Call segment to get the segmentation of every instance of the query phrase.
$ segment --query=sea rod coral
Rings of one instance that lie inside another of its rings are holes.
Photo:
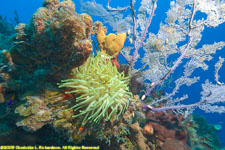
[[[158,111],[173,110],[177,110],[182,109],[187,110],[180,113],[188,114],[198,107],[207,112],[216,112],[217,107],[222,111],[219,112],[224,112],[224,106],[218,107],[215,104],[215,107],[212,106],[210,111],[207,106],[220,102],[224,103],[225,101],[224,96],[216,96],[216,100],[211,98],[225,90],[222,83],[218,82],[221,87],[216,89],[213,86],[207,87],[212,92],[207,92],[208,95],[204,94],[201,101],[194,104],[186,105],[180,105],[181,101],[188,98],[188,95],[173,99],[177,94],[181,86],[190,86],[200,80],[200,77],[193,76],[193,72],[198,68],[202,68],[205,72],[208,68],[206,61],[212,60],[214,54],[225,47],[225,41],[216,42],[209,44],[201,45],[202,34],[205,28],[217,27],[225,22],[225,13],[224,9],[225,3],[224,1],[204,0],[193,0],[187,1],[179,0],[170,2],[170,9],[168,10],[166,20],[159,25],[158,33],[155,34],[149,31],[149,26],[150,26],[157,7],[158,0],[151,1],[145,0],[140,1],[140,7],[137,14],[134,9],[136,1],[131,0],[129,6],[125,7],[114,8],[110,6],[110,0],[108,0],[107,10],[122,13],[130,8],[133,28],[131,35],[133,35],[134,47],[128,48],[124,48],[125,57],[128,59],[133,69],[133,72],[142,71],[146,83],[145,85],[146,91],[141,95],[141,100],[148,104],[144,106],[144,110]],[[167,93],[159,100],[149,103],[149,97],[154,90],[154,89],[159,88],[166,87],[164,83],[180,66],[184,67],[184,70],[181,76],[174,79],[175,87],[171,93]],[[167,62],[172,54],[179,54],[179,57],[172,58],[172,63]],[[161,103],[165,104],[163,108],[155,108],[154,106]],[[144,57],[139,57],[142,47],[144,51]],[[200,12],[207,16],[203,19],[199,15]],[[137,66],[136,63],[142,61],[143,66]],[[203,84],[203,90],[205,90],[204,86],[207,84]]]

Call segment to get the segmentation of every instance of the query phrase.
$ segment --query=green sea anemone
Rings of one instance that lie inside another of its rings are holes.
[[[71,109],[75,109],[73,110],[78,113],[72,117],[83,117],[82,126],[89,122],[90,123],[94,123],[92,122],[99,123],[103,118],[107,121],[111,121],[115,119],[118,119],[121,114],[127,109],[129,101],[133,98],[132,94],[129,90],[128,85],[129,81],[129,77],[125,77],[124,73],[119,73],[116,67],[111,63],[110,59],[102,57],[100,53],[98,53],[97,56],[92,55],[81,67],[75,68],[72,72],[72,79],[62,80],[62,83],[59,83],[59,88],[65,87],[71,90],[66,92],[67,93],[75,94],[80,96],[76,99],[76,103]]]

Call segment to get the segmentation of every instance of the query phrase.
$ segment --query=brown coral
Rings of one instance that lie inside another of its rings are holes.
[[[92,21],[91,17],[86,14],[79,15],[74,11],[75,5],[71,0],[65,0],[61,2],[58,0],[45,0],[43,4],[44,7],[39,8],[34,15],[29,25],[19,24],[16,29],[17,33],[14,41],[15,45],[11,51],[12,59],[15,64],[17,76],[23,77],[25,82],[30,80],[34,81],[37,80],[35,84],[44,85],[43,83],[49,82],[54,83],[62,79],[67,75],[68,75],[72,68],[79,66],[85,62],[90,55],[92,51],[92,46],[90,38],[90,33],[92,29]],[[27,79],[28,76],[33,79]],[[43,77],[40,79],[41,75]]]
[[[131,134],[135,136],[133,138],[134,142],[136,142],[138,149],[139,150],[150,150],[149,146],[145,143],[147,143],[147,140],[143,135],[141,131],[142,131],[138,123],[133,123],[135,124],[130,125]]]
[[[90,34],[91,34],[93,22],[91,17],[87,14],[83,13],[82,15],[81,13],[82,19],[82,21],[85,23],[86,27],[85,25],[86,29],[86,38],[89,38]]]
[[[59,1],[57,0],[46,0],[43,2],[43,6],[49,9],[55,8],[59,3]]]
[[[168,113],[160,112],[151,113],[150,111],[146,113],[146,116],[147,120],[145,126],[152,126],[154,130],[154,136],[158,139],[159,143],[164,142],[168,139],[170,138],[179,140],[183,142],[184,143],[186,143],[187,137],[187,131],[185,127],[183,126],[182,125],[182,121],[184,120],[183,116],[179,116],[170,111],[166,112]]]
[[[167,139],[164,143],[162,147],[162,150],[189,150],[192,149],[188,147],[187,144],[184,143],[178,140],[174,139]]]

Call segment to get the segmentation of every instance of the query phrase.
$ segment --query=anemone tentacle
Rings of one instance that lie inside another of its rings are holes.
[[[77,114],[73,115],[73,117],[83,117],[82,125],[84,125],[87,123],[94,123],[92,122],[99,123],[103,118],[107,121],[111,121],[116,118],[117,119],[121,116],[128,107],[129,101],[132,100],[133,96],[128,87],[129,77],[125,77],[124,73],[119,73],[116,67],[111,62],[109,58],[103,58],[99,52],[96,56],[92,55],[87,61],[87,62],[78,68],[73,69],[73,72],[71,73],[72,77],[71,79],[62,80],[61,83],[58,83],[60,89],[61,88],[65,87],[71,90],[65,93],[69,93],[74,94],[80,96],[76,98],[76,104],[69,109],[73,109]]]

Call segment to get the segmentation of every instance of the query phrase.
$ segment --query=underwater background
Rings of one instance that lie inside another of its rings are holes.
[[[8,23],[12,24],[14,27],[19,23],[24,23],[29,24],[32,17],[38,8],[42,7],[44,0],[0,0],[0,16],[6,19]],[[200,81],[190,86],[192,87],[183,86],[179,89],[179,93],[175,96],[180,97],[185,94],[189,95],[188,99],[183,104],[189,104],[194,103],[200,100],[201,96],[200,94],[202,90],[201,84],[207,79],[214,80],[214,64],[219,61],[219,56],[225,57],[225,49],[223,46],[222,50],[216,52],[216,54],[213,54],[213,60],[206,62],[209,67],[208,70],[204,71],[201,69],[196,69],[193,74],[193,76],[201,76]],[[219,126],[219,128],[216,132],[219,137],[221,143],[221,147],[225,147],[225,112],[221,113],[222,114],[216,113],[206,113],[199,109],[197,109],[193,112],[204,117],[208,122],[208,123],[212,125]],[[202,34],[202,38],[197,48],[199,48],[203,45],[207,43],[207,44],[211,44],[215,42],[225,41],[225,23],[224,23],[214,28],[206,28]],[[148,30],[153,33],[157,33],[160,27],[160,23],[164,21],[166,17],[166,12],[168,11],[171,2],[168,0],[158,0],[157,4],[157,8],[151,24]],[[122,1],[115,0],[111,0],[111,7],[118,7],[116,6],[124,7],[130,4],[130,0],[120,0]],[[108,23],[104,24],[104,21],[100,18],[96,16],[91,16],[94,22],[99,20],[103,22],[104,26],[106,26],[108,33],[116,33]],[[225,83],[225,65],[223,65],[219,72],[220,76],[220,82]],[[73,0],[75,4],[75,9],[77,13],[84,13],[80,9],[81,5],[79,0]],[[107,1],[97,0],[89,1],[94,5],[100,4],[107,5]],[[173,75],[176,76],[176,72],[183,72],[183,67],[178,67]],[[119,56],[120,62],[121,64],[126,63],[122,56]],[[197,17],[202,18],[206,17],[202,14],[197,14]],[[140,56],[144,53],[142,47],[140,50]],[[19,22],[15,22],[15,17],[18,17]],[[124,44],[130,45],[128,39]],[[138,62],[135,67],[139,68],[137,66],[142,64]],[[177,57],[175,54],[174,58],[169,58],[172,60]],[[224,103],[219,103],[219,105],[224,105]],[[20,131],[14,135],[19,135]],[[135,10],[140,7],[136,6]],[[123,12],[128,14],[131,12]],[[31,133],[29,133],[27,137],[28,138]],[[92,37],[95,41],[97,40],[93,37]],[[141,0],[135,0],[138,2]],[[42,130],[48,130],[47,128]],[[167,91],[166,89],[163,90]],[[1,144],[5,143],[0,143]]]

